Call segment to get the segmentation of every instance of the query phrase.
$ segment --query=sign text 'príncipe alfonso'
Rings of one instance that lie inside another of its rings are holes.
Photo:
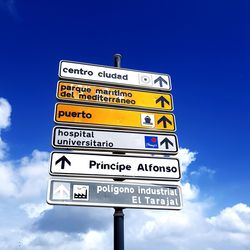
[[[122,156],[97,154],[75,153],[56,152],[51,153],[51,164],[50,173],[53,175],[73,176],[98,177],[111,178],[120,177],[136,179],[144,179],[179,180],[181,176],[180,167],[178,159],[172,158],[150,157],[127,156],[127,155]]]

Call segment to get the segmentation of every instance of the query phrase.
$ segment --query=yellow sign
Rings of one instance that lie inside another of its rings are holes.
[[[169,111],[173,110],[173,105],[172,98],[171,94],[161,93],[157,93],[152,91],[134,90],[126,88],[118,87],[112,87],[103,85],[89,84],[85,83],[81,84],[70,82],[66,82],[62,81],[58,82],[57,93],[57,98],[59,99],[79,102],[86,103],[98,103],[112,105],[121,106],[125,106],[131,108],[138,108],[154,110],[160,110]]]
[[[169,113],[163,113],[132,110],[120,108],[101,107],[88,105],[76,105],[64,103],[57,103],[55,110],[55,122],[62,123],[86,124],[104,127],[110,127],[133,128],[147,130],[155,130],[174,131],[176,130],[175,123],[174,115]]]

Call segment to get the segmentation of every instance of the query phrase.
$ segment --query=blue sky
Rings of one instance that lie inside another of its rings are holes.
[[[143,210],[128,210],[126,220],[127,249],[154,249],[167,249],[164,244],[170,244],[171,249],[205,249],[198,246],[206,246],[207,250],[216,249],[250,249],[250,241],[245,239],[250,236],[249,160],[250,120],[249,102],[250,28],[250,4],[248,0],[230,1],[129,1],[28,1],[0,0],[0,52],[1,56],[0,71],[1,75],[0,86],[0,195],[3,202],[0,205],[2,230],[0,225],[0,249],[17,249],[17,243],[25,249],[53,249],[53,244],[58,241],[65,250],[69,245],[79,249],[112,249],[112,209],[97,209],[46,206],[45,202],[48,173],[48,155],[52,151],[51,142],[56,87],[59,61],[63,59],[112,66],[114,53],[122,53],[122,67],[169,74],[172,79],[172,89],[179,142],[182,149],[179,156],[182,161],[183,173],[184,206],[183,211],[173,213]],[[89,215],[88,221],[82,221],[83,229],[74,226],[80,213]],[[11,242],[11,233],[7,233],[4,226],[18,233],[19,242]],[[134,218],[138,218],[138,226],[128,227]],[[103,210],[103,218],[97,221],[95,217]],[[58,226],[61,217],[65,223],[64,229]],[[186,233],[187,229],[195,235],[189,239]],[[196,221],[197,228],[192,227],[191,219]],[[44,238],[48,233],[50,239],[47,244]],[[128,238],[136,232],[138,237]],[[175,241],[176,237],[181,237],[183,241]],[[192,244],[192,240],[197,240],[197,246]],[[167,229],[167,224],[172,225],[172,229]],[[49,226],[51,221],[55,222],[53,227]]]

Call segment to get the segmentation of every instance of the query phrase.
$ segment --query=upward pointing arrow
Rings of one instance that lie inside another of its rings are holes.
[[[62,184],[56,188],[53,193],[53,195],[57,195],[58,194],[61,199],[65,198],[65,195],[67,198],[70,194],[69,190],[63,185]]]
[[[168,84],[168,83],[165,79],[160,76],[161,77],[159,77],[156,79],[154,81],[155,84],[159,82],[161,88],[162,86],[163,88],[163,84],[169,85]]]
[[[160,124],[162,122],[163,123],[163,127],[166,128],[167,128],[167,124],[168,122],[171,126],[172,125],[172,121],[169,120],[166,116],[162,116],[157,122],[157,124]]]
[[[56,165],[61,162],[61,169],[64,169],[65,165],[66,162],[70,167],[71,163],[64,155],[56,161],[55,164]]]
[[[158,102],[161,102],[161,107],[164,108],[165,107],[164,103],[168,103],[166,104],[170,105],[170,102],[163,96],[159,97],[156,101],[156,105]]]
[[[168,149],[169,149],[169,143],[172,147],[173,146],[173,142],[168,139],[168,137],[164,138],[160,143],[160,145],[163,145],[165,142],[165,148]]]

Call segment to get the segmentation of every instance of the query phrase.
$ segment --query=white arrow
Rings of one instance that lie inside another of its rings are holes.
[[[53,195],[54,196],[58,194],[60,199],[68,198],[70,194],[69,190],[66,188],[65,187],[65,186],[61,184],[61,185],[54,190]]]

